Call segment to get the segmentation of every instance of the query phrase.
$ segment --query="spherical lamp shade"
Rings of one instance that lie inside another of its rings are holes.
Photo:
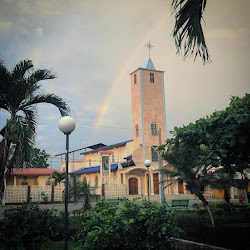
[[[61,118],[59,122],[58,126],[61,132],[62,132],[67,135],[68,134],[69,134],[74,131],[74,130],[76,126],[75,120],[71,117],[69,116],[65,116]]]
[[[146,167],[150,167],[151,165],[151,161],[149,160],[145,160],[145,162],[144,163]]]

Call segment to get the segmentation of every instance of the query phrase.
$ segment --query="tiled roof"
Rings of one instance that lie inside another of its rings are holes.
[[[54,169],[46,168],[25,168],[21,169],[13,169],[13,172],[12,170],[11,175],[34,175],[38,176],[45,175],[50,175],[54,172],[63,173],[62,171]]]

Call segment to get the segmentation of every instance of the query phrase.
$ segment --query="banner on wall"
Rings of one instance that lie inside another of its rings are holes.
[[[102,156],[102,173],[105,174],[109,174],[109,156]]]

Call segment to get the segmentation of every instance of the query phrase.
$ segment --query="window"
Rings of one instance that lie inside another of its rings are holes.
[[[91,168],[91,159],[89,159],[89,165]]]
[[[114,154],[112,154],[112,161],[114,164]]]
[[[136,137],[140,136],[139,135],[139,128],[138,124],[135,125],[136,133]]]
[[[155,149],[156,146],[153,146],[151,147],[152,161],[158,161],[158,154]]]
[[[98,187],[98,176],[96,176],[95,179],[95,187]]]
[[[150,82],[154,83],[154,73],[150,73]]]
[[[23,181],[27,181],[27,176],[23,176]]]
[[[152,122],[151,125],[151,135],[153,136],[157,136],[157,124],[154,122]]]
[[[135,73],[134,75],[134,84],[138,83],[137,82],[137,78]]]
[[[121,184],[125,184],[123,182],[123,173],[121,173]]]

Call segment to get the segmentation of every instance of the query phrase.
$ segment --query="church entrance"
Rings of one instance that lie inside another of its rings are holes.
[[[178,183],[178,193],[180,194],[184,194],[184,185],[182,181],[181,181],[179,182]]]
[[[153,174],[154,189],[154,194],[159,194],[159,182],[158,173],[154,173],[156,174]]]
[[[129,181],[129,195],[138,195],[138,180],[135,178],[130,178]]]

